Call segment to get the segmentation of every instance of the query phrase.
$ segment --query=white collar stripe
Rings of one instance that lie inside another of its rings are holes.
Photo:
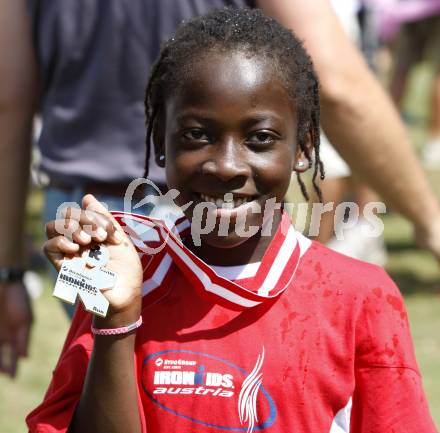
[[[275,259],[262,285],[258,291],[259,294],[267,296],[271,290],[275,287],[286,267],[287,263],[292,255],[297,243],[295,232],[293,226],[291,226]]]
[[[182,243],[178,236],[161,221],[152,218],[120,212],[113,212],[114,216],[128,234],[139,250],[144,251],[146,246],[152,245],[159,246],[163,243],[163,248],[159,250],[149,263],[144,274],[145,282],[143,289],[145,294],[153,292],[163,283],[173,262],[195,285],[198,289],[205,293],[215,295],[217,301],[225,303],[233,307],[253,307],[265,301],[275,299],[281,295],[288,286],[293,277],[299,262],[300,254],[300,245],[296,238],[296,233],[287,214],[283,214],[280,226],[263,258],[255,278],[250,279],[251,289],[242,286],[217,274],[213,269],[199,258]],[[183,221],[175,229],[180,234],[188,228],[188,224]]]
[[[143,287],[143,296],[149,293],[153,290],[161,285],[172,264],[172,259],[169,254],[165,254],[160,262],[159,266],[156,269],[151,277],[144,282]]]

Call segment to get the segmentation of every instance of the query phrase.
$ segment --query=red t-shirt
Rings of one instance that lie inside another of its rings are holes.
[[[154,433],[198,433],[263,431],[269,433],[376,433],[430,433],[437,432],[430,416],[414,354],[405,308],[398,289],[382,269],[335,253],[314,242],[301,258],[293,283],[277,300],[240,311],[231,310],[199,294],[176,266],[166,280],[167,290],[160,299],[152,303],[144,297],[143,324],[137,332],[135,358],[143,432]],[[66,432],[80,396],[94,340],[90,332],[91,316],[78,308],[59,361],[43,403],[27,417],[29,431],[43,433]]]

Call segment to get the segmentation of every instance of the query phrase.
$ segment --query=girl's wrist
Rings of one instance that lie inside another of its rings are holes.
[[[92,323],[93,328],[100,329],[111,329],[122,328],[131,325],[139,320],[141,313],[141,309],[140,305],[138,306],[131,307],[123,311],[113,312],[112,314],[109,309],[109,314],[105,317],[94,316]]]
[[[96,328],[92,326],[91,330],[94,335],[110,336],[127,334],[131,333],[139,328],[142,324],[142,317],[141,315],[137,321],[121,327],[113,328]]]

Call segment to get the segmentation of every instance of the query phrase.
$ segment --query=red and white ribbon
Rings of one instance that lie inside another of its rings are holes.
[[[174,263],[194,285],[199,290],[211,297],[217,302],[234,309],[242,309],[256,306],[264,302],[278,298],[292,282],[301,257],[310,244],[308,240],[297,233],[291,223],[289,216],[284,212],[279,227],[263,257],[255,277],[231,281],[219,275],[207,264],[199,258],[183,244],[180,238],[184,238],[189,233],[189,222],[183,218],[177,221],[172,232],[163,221],[145,216],[121,212],[111,212],[129,236],[140,254],[144,270],[144,284],[143,289],[144,295],[159,296],[167,286],[167,278]],[[154,255],[144,253],[154,247],[160,247]]]

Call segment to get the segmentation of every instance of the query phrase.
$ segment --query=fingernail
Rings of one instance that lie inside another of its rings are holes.
[[[98,227],[96,231],[96,236],[102,240],[106,239],[107,235],[107,233],[102,227]]]
[[[85,242],[89,242],[91,239],[90,235],[85,232],[81,230],[81,232],[79,234],[80,239]]]
[[[66,245],[70,248],[77,250],[80,248],[79,244],[76,243],[72,241],[67,238],[64,238],[66,243],[68,244]]]
[[[115,238],[117,242],[122,242],[123,238],[123,236],[121,232],[117,230],[114,233],[114,238]]]

